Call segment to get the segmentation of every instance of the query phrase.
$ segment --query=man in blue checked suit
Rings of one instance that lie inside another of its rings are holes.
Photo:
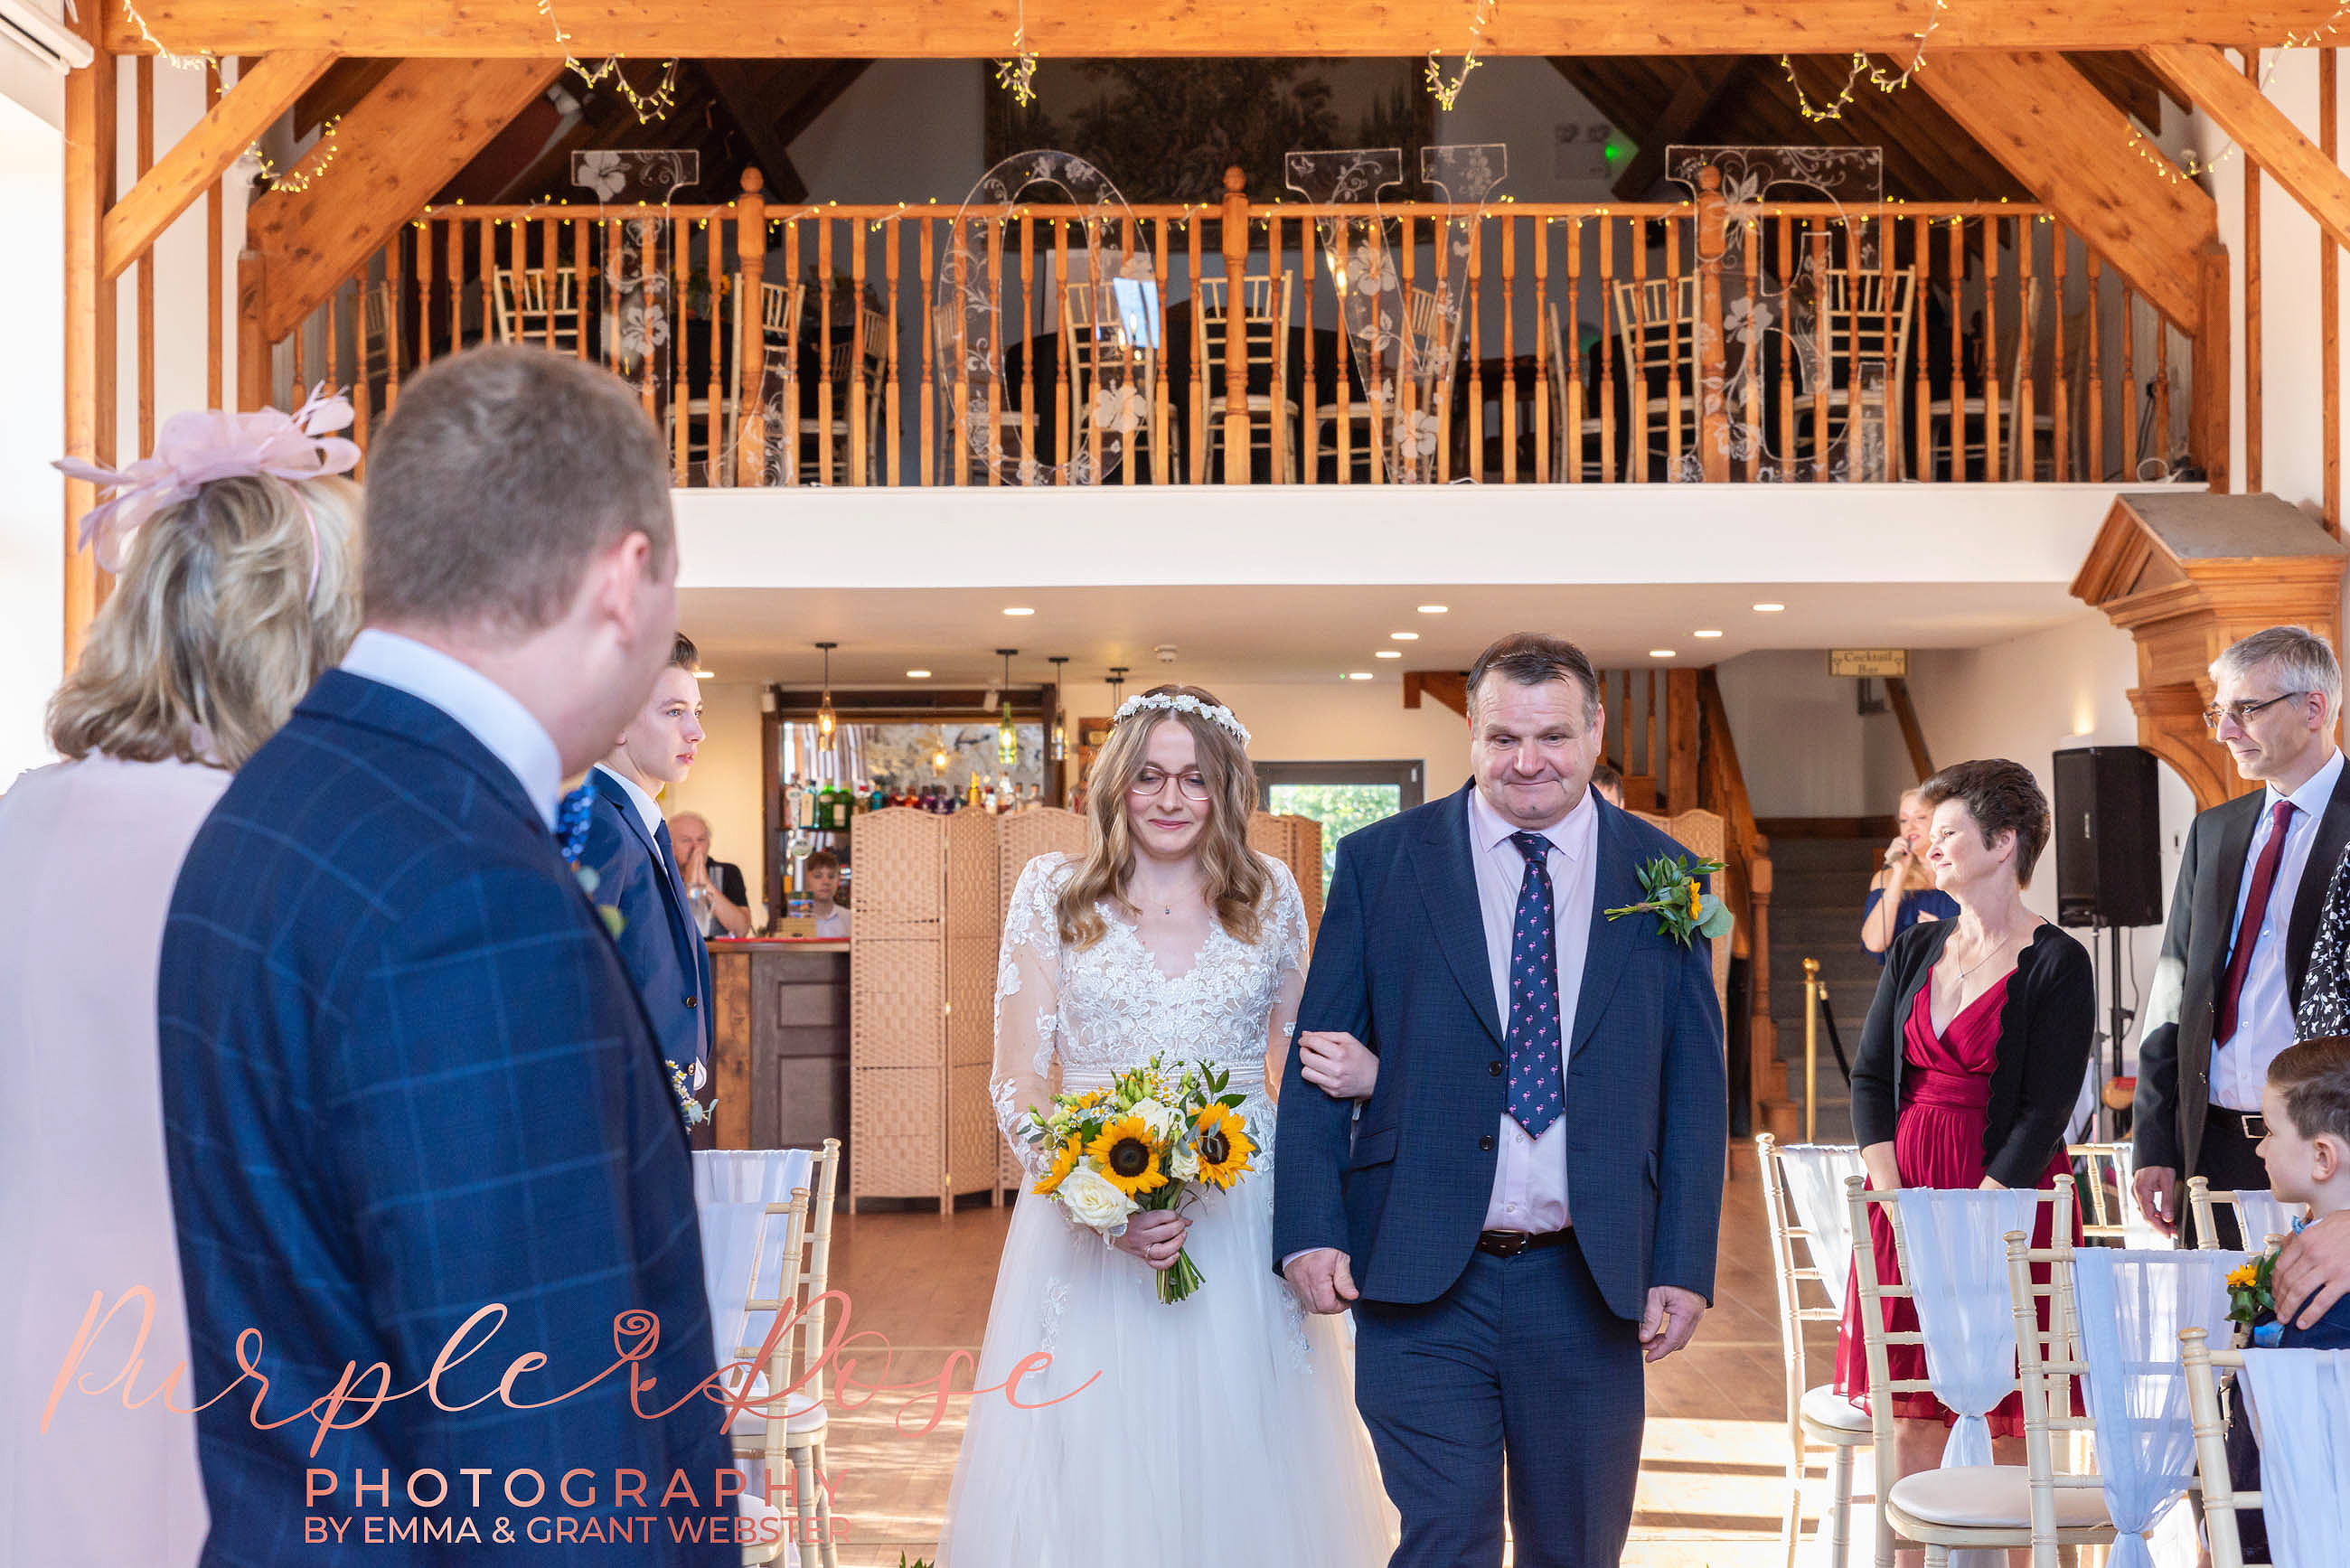
[[[619,743],[588,775],[593,798],[583,864],[596,874],[596,902],[619,911],[616,942],[653,1023],[666,1063],[685,1075],[687,1093],[694,1098],[691,1132],[693,1147],[713,1147],[708,1064],[711,1042],[710,957],[691,911],[668,828],[653,792],[685,780],[702,740],[696,649],[681,633],[674,640],[672,653]]]
[[[1473,783],[1456,794],[1358,830],[1343,840],[1299,1014],[1299,1036],[1355,1037],[1379,1054],[1377,1086],[1360,1114],[1307,1082],[1292,1051],[1279,1103],[1274,1261],[1311,1311],[1357,1313],[1357,1396],[1403,1526],[1395,1568],[1500,1568],[1505,1504],[1518,1568],[1592,1568],[1618,1562],[1629,1530],[1644,1422],[1644,1366],[1686,1345],[1711,1295],[1727,1131],[1722,1026],[1705,942],[1683,948],[1647,912],[1609,922],[1603,911],[1643,901],[1638,867],[1680,847],[1588,789],[1605,725],[1594,671],[1580,649],[1556,638],[1516,634],[1485,650],[1468,680]]]
[[[676,553],[661,444],[624,385],[598,369],[526,348],[493,348],[446,359],[413,379],[371,451],[363,574],[369,625],[282,730],[236,776],[189,852],[169,917],[158,987],[168,1154],[192,1343],[190,1385],[200,1402],[238,1382],[238,1336],[261,1374],[202,1409],[197,1434],[212,1524],[204,1568],[339,1562],[447,1563],[513,1552],[536,1485],[594,1495],[593,1511],[655,1516],[658,1529],[630,1561],[708,1566],[740,1561],[719,1476],[731,1463],[717,1407],[690,1394],[714,1371],[689,1155],[654,1033],[601,921],[551,836],[561,781],[608,751],[672,649]],[[529,1542],[533,1561],[606,1561],[607,1547]],[[330,1416],[307,1407],[347,1379],[350,1399]],[[638,1366],[602,1375],[659,1324]],[[650,1479],[641,1497],[615,1492],[629,1471]],[[452,1346],[469,1316],[499,1308]]]

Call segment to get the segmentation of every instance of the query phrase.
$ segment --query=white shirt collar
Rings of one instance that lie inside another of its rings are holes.
[[[2282,795],[2272,784],[2266,789],[2265,808],[2272,813],[2277,801],[2289,798],[2299,812],[2314,819],[2324,815],[2345,768],[2344,754],[2336,748],[2325,763],[2290,796]]]
[[[1581,799],[1562,819],[1539,831],[1549,839],[1552,848],[1573,860],[1580,860],[1595,836],[1597,813],[1594,793],[1587,785]],[[1491,851],[1508,844],[1514,834],[1523,830],[1502,816],[1486,800],[1482,791],[1472,784],[1470,790],[1471,835],[1473,843],[1481,849]]]
[[[620,784],[639,815],[648,836],[656,836],[665,822],[660,809],[654,798],[633,781],[600,761],[595,765],[597,769]]]
[[[536,718],[510,692],[470,665],[421,642],[378,628],[361,629],[339,665],[343,671],[399,690],[434,707],[461,726],[511,771],[552,832],[561,794],[561,763],[556,744]]]

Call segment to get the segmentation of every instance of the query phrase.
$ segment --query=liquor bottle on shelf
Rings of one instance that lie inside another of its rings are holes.
[[[834,826],[837,832],[846,832],[850,829],[856,811],[856,796],[854,791],[844,783],[836,789],[834,800]]]
[[[841,825],[837,819],[837,807],[840,793],[837,783],[827,780],[819,791],[816,826],[824,831],[836,831]]]
[[[799,776],[795,774],[790,778],[785,793],[785,821],[787,826],[796,829],[802,826],[804,791]]]

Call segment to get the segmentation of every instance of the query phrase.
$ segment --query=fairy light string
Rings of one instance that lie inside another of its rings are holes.
[[[1916,47],[1908,66],[1892,77],[1872,64],[1865,51],[1854,51],[1845,84],[1834,102],[1823,109],[1814,106],[1798,78],[1792,55],[1783,52],[1779,64],[1794,91],[1797,109],[1805,120],[1815,123],[1840,119],[1852,102],[1863,79],[1881,93],[1888,95],[1907,87],[1924,63],[1928,45],[1949,8],[1948,0],[1934,0],[1926,26],[1915,35]]]
[[[589,91],[609,81],[629,107],[640,125],[661,119],[675,104],[679,61],[673,57],[665,62],[661,78],[650,92],[639,92],[626,78],[619,54],[610,55],[591,68],[568,50],[573,36],[562,26],[551,0],[536,0],[536,9],[550,27],[556,44],[565,47],[564,67],[577,76]]]
[[[1470,28],[1470,38],[1458,74],[1446,78],[1438,50],[1430,48],[1425,68],[1425,81],[1440,111],[1452,111],[1470,75],[1482,64],[1477,51],[1482,47],[1497,0],[1477,0]]]

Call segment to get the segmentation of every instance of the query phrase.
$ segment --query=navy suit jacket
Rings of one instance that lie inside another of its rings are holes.
[[[684,1068],[709,1058],[709,951],[683,901],[682,891],[625,788],[602,768],[594,769],[588,775],[595,794],[582,865],[597,872],[596,902],[618,909],[623,920],[616,940],[627,971],[638,985],[665,1058]]]
[[[616,1467],[657,1478],[644,1505],[612,1511],[657,1513],[662,1479],[684,1470],[706,1514],[729,1453],[717,1407],[686,1395],[715,1367],[687,1144],[649,1023],[601,923],[513,773],[439,709],[391,688],[335,670],[237,775],[192,845],[173,897],[161,961],[159,1018],[169,1164],[192,1336],[192,1379],[174,1398],[209,1400],[237,1380],[238,1334],[257,1328],[265,1394],[250,1379],[197,1417],[211,1525],[204,1568],[323,1562],[441,1563],[469,1554],[427,1544],[363,1545],[358,1521],[340,1543],[305,1543],[306,1470],[333,1471],[338,1488],[306,1511],[467,1517],[487,1546],[498,1515],[525,1521],[503,1490],[508,1472],[534,1468],[547,1480],[585,1467],[608,1503]],[[659,1380],[631,1409],[629,1368],[554,1403],[613,1366],[619,1314],[653,1314],[660,1343],[640,1371]],[[460,1324],[492,1302],[508,1315],[467,1335],[479,1349],[440,1378],[440,1400],[412,1393],[359,1418],[380,1379],[395,1393],[423,1384]],[[334,1388],[348,1366],[356,1396],[313,1457],[318,1426],[301,1408]],[[666,1521],[650,1562],[716,1565],[739,1562],[738,1547],[671,1544]],[[452,1490],[441,1509],[411,1508],[406,1478],[439,1469]],[[606,1547],[529,1546],[549,1561],[606,1561]],[[546,1361],[515,1376],[512,1407],[496,1391],[508,1366],[534,1350]],[[462,1469],[488,1467],[477,1513]],[[354,1492],[389,1470],[389,1500]]]
[[[1347,1031],[1380,1055],[1378,1081],[1348,1144],[1351,1106],[1306,1083],[1291,1051],[1278,1106],[1274,1261],[1325,1246],[1346,1251],[1358,1291],[1371,1301],[1420,1304],[1444,1294],[1469,1263],[1491,1196],[1498,1161],[1494,1136],[1506,1107],[1504,1022],[1497,1015],[1470,843],[1470,784],[1455,794],[1361,828],[1339,841],[1336,873],[1299,1012],[1299,1030]],[[1685,949],[1659,932],[1651,914],[1608,921],[1600,911],[1642,900],[1637,868],[1659,856],[1689,853],[1662,832],[1599,800],[1596,898],[1567,1064],[1568,1199],[1577,1242],[1608,1308],[1626,1320],[1641,1317],[1649,1286],[1668,1283],[1711,1297],[1728,1131],[1722,1026],[1705,943]]]

